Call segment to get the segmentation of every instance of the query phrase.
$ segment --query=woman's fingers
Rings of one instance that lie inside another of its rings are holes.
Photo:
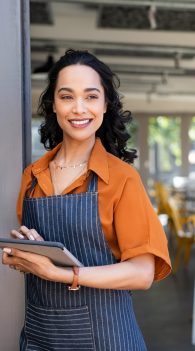
[[[35,261],[37,257],[39,257],[41,256],[33,253],[32,253],[20,250],[13,248],[4,248],[3,251],[3,256],[2,260],[4,264],[10,264],[15,266],[17,264],[18,260],[24,260],[32,262]]]
[[[31,273],[23,267],[21,268],[22,267],[15,265],[17,266],[8,266],[11,268],[15,270],[20,273]]]
[[[47,262],[47,263],[52,261],[51,260],[45,256],[40,255],[38,254],[20,250],[13,248],[4,248],[3,251],[2,261],[4,264],[16,266],[17,265],[24,262],[25,260],[25,264],[28,265],[28,263],[33,264]]]
[[[20,272],[21,273],[27,273],[25,271],[20,269],[20,267],[12,265],[9,265],[9,268],[13,269]]]
[[[11,267],[9,268],[14,268],[14,264],[12,254],[12,249],[8,248],[4,248],[3,251],[2,259],[2,263],[6,265],[13,266]]]
[[[3,250],[2,263],[9,266],[14,267],[14,269],[18,270],[25,273],[31,273],[38,276],[43,279],[49,280],[53,280],[55,275],[58,268],[54,265],[50,259],[44,256],[28,252],[23,251],[13,248],[4,248]]]
[[[31,229],[30,229],[23,225],[23,226],[20,227],[19,232],[23,235],[29,240],[36,240],[34,237],[34,236]]]
[[[12,270],[13,269],[20,271],[24,273],[28,273],[29,272],[29,268],[31,263],[27,260],[29,253],[21,251],[16,249],[4,248],[3,251],[2,259],[2,263],[9,266]]]
[[[44,241],[44,240],[35,229],[30,229],[31,234],[34,238],[34,240],[40,241]]]
[[[20,233],[19,231],[15,230],[11,230],[11,232],[10,232],[12,237],[18,239],[25,239],[25,236]]]
[[[18,231],[16,230],[12,230],[11,233],[12,236],[17,239],[22,239],[33,240],[42,241],[44,240],[35,229],[30,229],[23,225],[23,226],[20,227]]]

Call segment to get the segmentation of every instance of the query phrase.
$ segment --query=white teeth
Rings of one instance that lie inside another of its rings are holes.
[[[79,121],[78,120],[74,120],[70,121],[72,124],[79,125],[83,125],[89,123],[89,119],[85,120]]]

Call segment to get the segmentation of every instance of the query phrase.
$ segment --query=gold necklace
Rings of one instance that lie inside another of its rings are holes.
[[[56,162],[56,160],[54,160],[54,164],[56,168],[60,168],[62,171],[62,169],[71,168],[75,168],[84,166],[87,162],[88,161],[85,161],[81,163],[69,165],[61,165]]]
[[[55,192],[55,196],[56,195],[62,194],[61,193],[58,188],[58,184],[56,174],[57,169],[61,167],[54,167],[53,170],[53,183]],[[67,185],[66,183],[66,188],[70,185],[80,176],[85,172],[86,168],[87,161],[86,163],[85,161],[82,165],[84,166],[78,171],[80,172],[77,172],[75,176],[71,178],[71,180]],[[65,167],[68,168],[72,168],[70,167]]]

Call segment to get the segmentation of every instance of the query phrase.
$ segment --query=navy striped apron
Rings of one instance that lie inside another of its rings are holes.
[[[136,321],[133,309],[131,295],[128,291],[82,287],[77,291],[68,291],[66,284],[47,281],[31,274],[26,274],[26,309],[25,322],[20,339],[20,351],[27,351],[79,351],[89,350],[104,351],[146,351],[146,347],[141,333]],[[117,262],[110,249],[105,239],[99,217],[98,208],[97,176],[93,173],[86,193],[61,195],[37,198],[25,197],[23,207],[23,225],[36,229],[45,240],[62,242],[85,266],[97,266],[113,264]]]

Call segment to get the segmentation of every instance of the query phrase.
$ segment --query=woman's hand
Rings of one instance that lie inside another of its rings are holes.
[[[11,236],[16,239],[22,239],[33,240],[42,241],[44,240],[35,229],[30,229],[23,225],[18,229],[20,230],[11,230]]]
[[[16,249],[4,248],[3,251],[2,263],[21,272],[26,273],[31,273],[43,279],[52,281],[68,283],[72,283],[73,275],[72,270],[67,268],[62,268],[54,265],[50,259],[46,257],[41,255],[23,251]]]

